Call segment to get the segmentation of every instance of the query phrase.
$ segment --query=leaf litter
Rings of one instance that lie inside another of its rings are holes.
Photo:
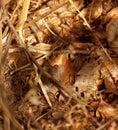
[[[112,0],[105,1],[97,0],[84,0],[80,1],[74,0],[58,0],[60,1],[52,0],[20,0],[16,1],[8,0],[0,0],[0,80],[0,129],[3,130],[89,130],[118,130],[118,61],[117,57],[118,51],[118,13],[117,0],[112,1]]]

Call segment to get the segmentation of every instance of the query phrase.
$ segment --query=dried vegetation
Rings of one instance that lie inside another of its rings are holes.
[[[118,57],[118,4],[117,0],[14,0],[0,0],[0,129],[3,130],[118,130]]]

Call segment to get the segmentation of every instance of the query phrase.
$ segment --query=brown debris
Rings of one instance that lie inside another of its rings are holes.
[[[117,0],[80,0],[82,1],[74,0],[29,0],[19,0],[15,1],[9,0],[0,0],[0,77],[0,130],[89,130],[102,130],[106,129],[111,130],[117,130],[118,128],[118,64],[118,13]]]

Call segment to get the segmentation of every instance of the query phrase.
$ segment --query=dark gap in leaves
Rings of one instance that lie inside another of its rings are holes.
[[[75,91],[79,92],[77,91],[79,91],[78,87],[75,87]]]
[[[99,91],[104,90],[105,89],[105,85],[104,80],[98,90]]]
[[[81,94],[81,98],[82,96],[84,98],[85,95],[83,91]]]
[[[78,38],[77,37],[78,41],[79,41],[83,43],[91,42],[90,36],[88,36],[85,34],[83,34],[83,35]]]

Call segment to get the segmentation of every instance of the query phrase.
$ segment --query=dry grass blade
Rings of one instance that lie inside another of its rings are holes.
[[[93,0],[92,3],[90,10],[89,17],[89,22],[90,24],[92,13],[92,11],[95,0]]]
[[[6,43],[7,43],[4,53],[2,59],[2,68],[4,68],[5,63],[8,53],[11,42],[12,33],[11,32],[8,36]]]
[[[22,31],[24,24],[27,19],[27,16],[30,3],[30,0],[25,0],[23,3],[23,7],[21,13],[21,15],[19,17],[19,21],[17,25],[17,29],[19,32],[20,36],[22,39],[23,41]]]
[[[56,37],[58,37],[57,34],[56,34],[51,30],[49,26],[45,21],[43,18],[44,23],[46,27],[50,32],[51,33]]]
[[[18,0],[17,2],[17,6],[16,7],[11,15],[10,21],[11,19],[13,25],[14,21],[15,23],[16,17],[15,19],[15,14],[18,9],[20,6],[22,2],[22,0]],[[3,37],[5,37],[7,35],[9,27],[7,26],[4,31],[3,33]]]
[[[85,23],[84,24],[91,30],[92,30],[89,24],[86,19],[80,11],[76,6],[73,1],[74,0],[68,0],[70,3],[76,10],[79,14],[81,18],[82,18]]]
[[[51,108],[52,106],[52,104],[46,91],[41,80],[40,76],[37,74],[36,80],[37,84],[38,82],[40,86],[45,98]]]

